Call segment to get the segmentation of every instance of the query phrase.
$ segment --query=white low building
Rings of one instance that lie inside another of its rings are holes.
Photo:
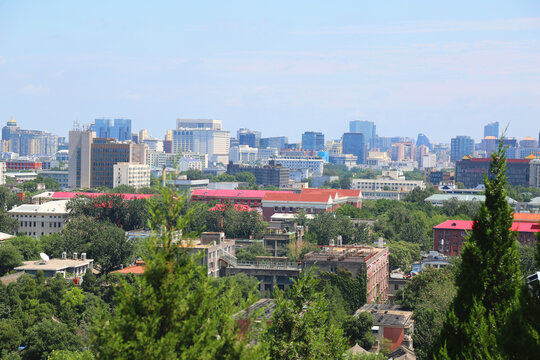
[[[113,188],[121,185],[125,185],[133,187],[137,189],[150,186],[150,169],[149,165],[136,164],[132,163],[125,162],[121,163],[118,163],[113,166]]]
[[[425,185],[423,181],[407,180],[401,180],[387,179],[380,178],[382,179],[351,179],[351,189],[362,190],[362,191],[366,190],[377,191],[387,190],[405,192],[409,192],[416,188],[424,189]]]
[[[65,224],[65,219],[67,212],[66,207],[68,200],[60,200],[56,201],[52,201],[41,204],[24,204],[7,211],[10,217],[17,220],[19,224],[19,228],[18,232],[30,236],[37,238],[44,235],[48,235],[56,233],[60,233]]]

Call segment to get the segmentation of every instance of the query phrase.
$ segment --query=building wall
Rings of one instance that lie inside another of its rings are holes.
[[[114,165],[118,163],[129,163],[131,158],[131,144],[127,143],[118,143],[103,139],[96,139],[91,146],[91,187],[103,187],[114,188]]]
[[[386,187],[394,191],[411,191],[415,188],[420,187],[418,188],[424,189],[425,185],[423,181],[403,180],[379,179],[351,179],[351,189],[362,190],[382,190]]]
[[[530,175],[529,182],[529,186],[533,187],[540,188],[540,159],[532,159],[530,163],[530,167],[529,172],[530,172],[529,177]]]
[[[359,164],[364,163],[365,159],[366,149],[366,143],[365,139],[364,134],[360,133],[344,133],[342,140],[342,154],[349,154],[357,156],[357,163]]]
[[[456,162],[455,182],[462,182],[466,188],[473,188],[483,183],[483,177],[485,172],[489,177],[493,176],[489,172],[490,159],[463,159]],[[522,159],[508,159],[506,164],[507,168],[507,181],[514,186],[520,186],[529,187],[529,182],[530,160]]]
[[[121,185],[125,185],[133,187],[137,189],[150,186],[150,169],[148,165],[135,164],[131,163],[118,163],[113,165],[113,171],[114,175],[113,188]]]
[[[90,131],[69,131],[69,150],[68,183],[70,188],[89,188],[91,185],[91,145],[94,137],[94,133]]]

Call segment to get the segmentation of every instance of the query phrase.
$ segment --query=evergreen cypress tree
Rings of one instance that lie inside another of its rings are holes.
[[[518,254],[515,243],[516,235],[510,230],[512,225],[512,213],[506,199],[506,169],[505,148],[500,140],[498,151],[492,155],[489,176],[484,176],[485,192],[486,199],[474,221],[472,232],[462,251],[462,260],[456,281],[458,288],[457,295],[451,307],[439,339],[434,349],[434,358],[443,359],[496,359],[501,357],[498,342],[501,330],[508,318],[518,304],[518,297],[522,279],[520,271]]]
[[[231,315],[238,310],[234,308],[230,293],[218,295],[221,290],[208,275],[207,271],[187,249],[176,245],[173,240],[176,232],[186,228],[190,221],[191,213],[181,216],[184,198],[163,190],[161,198],[149,205],[154,231],[156,235],[149,245],[150,256],[146,260],[146,269],[134,285],[124,281],[117,290],[115,296],[115,306],[112,316],[106,316],[95,326],[92,344],[92,349],[97,359],[236,359],[249,357],[256,349],[246,349],[247,340],[239,338],[236,323]]]

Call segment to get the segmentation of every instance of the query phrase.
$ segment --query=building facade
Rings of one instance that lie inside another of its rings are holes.
[[[349,133],[360,133],[364,135],[364,142],[367,148],[370,149],[375,147],[376,137],[376,126],[374,122],[368,121],[364,121],[357,120],[349,122]]]
[[[60,233],[65,224],[65,219],[67,212],[66,207],[68,200],[59,200],[57,201],[52,201],[41,204],[23,204],[8,211],[9,216],[13,219],[17,220],[19,224],[19,232],[32,237],[38,238],[44,235],[48,235],[56,233]]]
[[[307,131],[302,134],[302,149],[307,150],[322,151],[325,147],[324,134],[320,132]]]
[[[472,156],[474,153],[474,141],[471,137],[467,136],[458,136],[451,139],[451,161],[456,162],[466,156]]]
[[[357,157],[357,164],[361,164],[365,162],[366,146],[366,139],[363,133],[356,133],[351,132],[347,133],[344,133],[342,139],[342,154],[348,154],[353,155]]]
[[[227,173],[231,175],[235,175],[241,172],[250,172],[255,176],[257,185],[274,186],[280,188],[289,186],[289,169],[278,166],[253,166],[241,164],[237,164],[229,163],[227,167]]]
[[[466,158],[457,161],[456,164],[455,181],[463,183],[466,188],[473,188],[479,185],[483,184],[483,177],[485,173],[489,177],[493,176],[489,171],[491,159],[477,158]],[[507,182],[515,186],[519,186],[528,187],[530,179],[529,173],[530,169],[530,159],[507,159],[506,165],[507,169],[506,173],[507,177]]]
[[[150,186],[150,166],[143,164],[136,164],[128,162],[121,163],[117,163],[113,165],[113,188],[122,185],[126,185],[137,189]]]
[[[99,119],[95,119],[94,123],[90,126],[90,130],[96,133],[96,137],[101,138],[112,138],[121,141],[132,141],[131,123],[131,119],[117,118],[114,119],[110,118],[101,118]]]
[[[385,248],[355,245],[339,245],[335,246],[331,245],[327,246],[325,245],[312,252],[306,254],[302,260],[302,265],[304,269],[309,269],[313,266],[317,267],[316,273],[325,271],[335,273],[341,270],[346,271],[351,273],[353,278],[360,276],[365,276],[367,281],[366,286],[367,303],[383,303],[387,301],[388,297],[389,263],[389,249]]]

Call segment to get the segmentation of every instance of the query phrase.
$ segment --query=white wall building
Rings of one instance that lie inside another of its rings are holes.
[[[19,222],[19,232],[37,238],[44,235],[59,233],[65,224],[65,217],[67,213],[66,206],[68,200],[60,200],[56,201],[52,201],[41,204],[23,204],[8,211],[9,216]]]
[[[113,187],[116,187],[120,185],[125,185],[130,186],[135,188],[150,187],[150,169],[149,165],[137,164],[124,162],[115,164],[113,168]]]
[[[0,162],[0,185],[4,185],[5,183],[6,164],[5,162]]]
[[[324,166],[324,160],[320,158],[312,157],[278,157],[273,160],[276,165],[280,165],[285,168],[288,168],[293,171],[306,169],[310,171],[313,175],[322,175]]]
[[[277,157],[279,152],[277,148],[267,148],[265,149],[258,149],[258,153],[257,158],[260,162],[262,164],[267,164],[270,159]]]
[[[424,181],[408,180],[400,180],[386,179],[380,178],[382,179],[351,179],[351,189],[360,190],[372,190],[376,191],[381,190],[388,190],[405,192],[409,192],[418,187],[424,190],[425,186]]]
[[[238,145],[240,146],[235,146],[230,149],[230,160],[234,163],[253,163],[257,162],[259,149],[255,148],[252,148],[247,145]]]
[[[209,160],[213,162],[227,164],[229,160],[230,132],[221,130],[221,120],[205,119],[177,119],[177,129],[173,131],[173,153],[188,152],[193,152],[203,154],[208,154]]]
[[[532,187],[540,188],[540,159],[535,159],[531,160],[529,164],[530,164],[529,185]]]

